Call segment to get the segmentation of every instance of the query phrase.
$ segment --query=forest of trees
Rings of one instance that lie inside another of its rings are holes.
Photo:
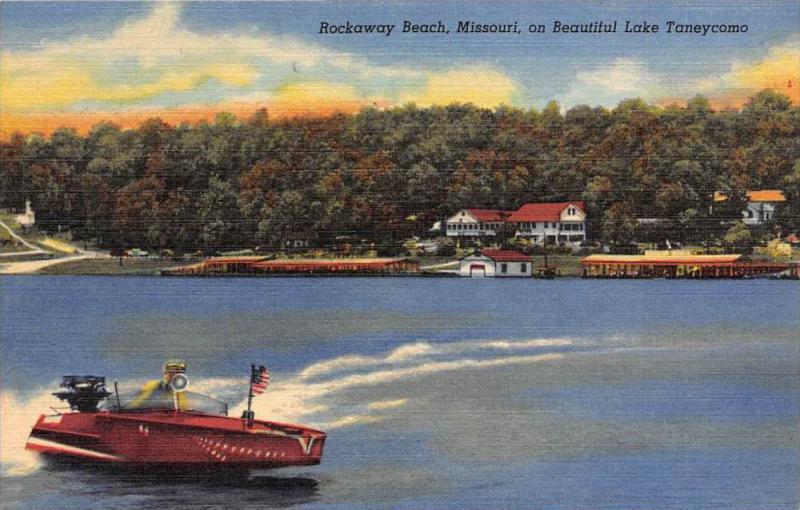
[[[111,122],[95,125],[85,137],[66,127],[48,136],[15,134],[0,142],[0,207],[18,209],[30,198],[41,230],[70,230],[74,239],[96,240],[100,246],[213,252],[257,247],[276,249],[293,236],[306,236],[319,246],[332,246],[340,239],[364,240],[390,252],[411,235],[426,235],[431,225],[463,207],[514,209],[527,202],[583,199],[587,203],[590,237],[608,242],[672,240],[718,244],[741,214],[746,189],[782,188],[789,199],[760,236],[797,231],[800,217],[800,111],[782,94],[767,89],[752,97],[740,111],[714,112],[705,98],[696,97],[683,106],[655,107],[639,99],[623,100],[614,110],[578,105],[563,113],[554,101],[541,111],[501,107],[493,111],[466,104],[421,108],[411,105],[385,110],[367,108],[355,114],[273,121],[264,109],[245,120],[220,112],[213,123],[171,126],[154,117],[136,129],[123,130]],[[713,191],[723,191],[730,199],[711,210]],[[664,221],[639,225],[636,218],[658,218]]]

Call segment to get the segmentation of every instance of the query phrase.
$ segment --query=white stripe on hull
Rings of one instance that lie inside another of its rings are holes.
[[[42,451],[45,453],[60,453],[105,460],[124,460],[122,457],[68,445],[61,443],[36,437],[29,437],[25,448],[31,447],[36,450]]]

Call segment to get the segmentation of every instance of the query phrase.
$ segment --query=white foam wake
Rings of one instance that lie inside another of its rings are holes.
[[[300,379],[307,380],[335,373],[371,367],[386,366],[402,363],[409,363],[421,358],[430,358],[443,355],[454,356],[484,350],[512,351],[548,347],[568,346],[573,345],[573,340],[557,338],[553,339],[501,340],[463,341],[433,344],[426,342],[418,342],[401,345],[386,355],[369,356],[359,355],[345,355],[312,364],[300,372]]]
[[[515,365],[530,364],[561,359],[562,353],[521,354],[491,357],[485,357],[493,351],[504,352],[572,345],[572,341],[565,339],[533,339],[528,340],[494,340],[433,344],[418,342],[402,345],[383,355],[344,355],[309,365],[295,377],[282,381],[275,381],[266,396],[255,400],[253,408],[259,416],[267,416],[271,419],[293,422],[303,421],[327,429],[379,421],[378,413],[389,411],[394,407],[350,402],[349,409],[355,409],[361,413],[342,416],[328,405],[336,394],[356,388],[390,383],[466,369],[483,370]],[[232,411],[239,414],[244,408],[244,400]],[[403,402],[393,408],[400,408],[407,404],[409,399],[399,399]],[[318,421],[321,414],[328,414],[328,421]]]
[[[402,345],[382,355],[343,355],[311,364],[295,375],[285,379],[275,378],[266,393],[254,400],[253,407],[258,417],[279,421],[308,423],[326,430],[378,422],[413,403],[409,397],[377,401],[370,397],[363,401],[348,394],[347,404],[336,403],[335,396],[349,390],[440,375],[459,370],[484,370],[515,365],[533,364],[560,359],[564,354],[549,352],[524,353],[520,351],[573,345],[569,339],[533,339],[529,340],[488,340],[441,343],[414,342]],[[31,428],[41,414],[50,414],[50,406],[64,406],[50,394],[57,385],[55,381],[46,388],[33,392],[31,397],[22,398],[7,388],[0,392],[0,464],[4,476],[26,475],[41,466],[37,455],[24,449]],[[224,401],[237,403],[231,406],[230,416],[239,416],[246,405],[247,377],[224,378],[217,377],[192,381],[192,390],[210,395]],[[129,380],[120,383],[120,387],[137,388],[143,381]]]
[[[1,390],[0,395],[0,466],[3,476],[18,476],[28,474],[40,468],[40,462],[38,457],[35,453],[25,450],[26,441],[32,427],[40,415],[50,411],[50,406],[56,405],[56,399],[51,395],[51,391],[43,390],[37,392],[30,398],[22,400],[9,390]]]

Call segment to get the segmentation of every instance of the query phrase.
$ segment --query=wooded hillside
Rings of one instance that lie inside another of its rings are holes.
[[[638,99],[625,100],[612,110],[578,105],[562,114],[556,102],[541,111],[501,107],[493,111],[462,104],[421,109],[411,105],[388,110],[364,109],[359,114],[271,121],[264,109],[245,121],[221,112],[211,124],[169,126],[157,118],[148,120],[135,130],[121,130],[111,122],[95,125],[85,137],[66,127],[48,136],[14,134],[0,144],[0,207],[22,208],[26,199],[31,199],[40,229],[69,228],[77,239],[97,238],[102,246],[217,251],[258,246],[275,248],[291,236],[307,236],[320,246],[332,246],[342,235],[359,242],[364,239],[390,251],[410,235],[425,235],[432,224],[462,207],[514,209],[526,202],[586,199],[590,236],[608,241],[672,239],[694,242],[715,242],[731,227],[719,221],[740,219],[746,189],[784,189],[788,199],[767,231],[796,231],[800,214],[800,109],[779,93],[767,90],[755,95],[740,111],[714,112],[702,96],[690,100],[687,105],[659,108]],[[710,213],[713,191],[723,191],[730,199]],[[665,221],[640,227],[635,218],[659,218]]]

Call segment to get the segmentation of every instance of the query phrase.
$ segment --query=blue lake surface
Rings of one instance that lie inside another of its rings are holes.
[[[389,508],[798,509],[800,378],[800,287],[794,282],[760,280],[740,281],[484,280],[417,278],[177,278],[3,276],[0,280],[0,363],[3,397],[2,498],[9,508],[184,508],[189,504],[213,508]],[[128,389],[158,374],[165,358],[186,358],[192,385],[239,408],[251,361],[270,366],[273,386],[256,403],[257,416],[317,425],[330,434],[321,466],[257,473],[248,480],[179,480],[31,465],[20,449],[25,431],[48,405],[48,393],[66,372],[104,375]]]

